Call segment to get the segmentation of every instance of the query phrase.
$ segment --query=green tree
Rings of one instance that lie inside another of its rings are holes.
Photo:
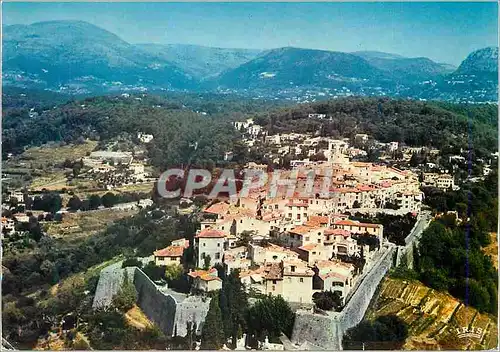
[[[101,201],[103,206],[107,208],[110,208],[116,204],[117,204],[118,200],[118,198],[115,194],[111,192],[108,192],[102,196]]]
[[[82,167],[80,163],[75,163],[73,164],[72,173],[74,178],[78,177],[79,173],[80,174]]]
[[[165,268],[165,279],[168,281],[172,281],[177,280],[181,277],[183,273],[183,269],[181,265],[175,264],[171,265],[167,265]]]
[[[211,259],[210,255],[207,255],[203,258],[204,262],[203,269],[206,270],[208,270],[210,267]]]
[[[129,280],[128,275],[128,271],[125,269],[123,282],[121,287],[117,294],[113,297],[112,302],[113,306],[117,308],[120,312],[125,312],[133,307],[137,300],[137,292],[133,284]]]
[[[68,200],[67,206],[70,210],[75,211],[79,210],[81,208],[82,204],[82,202],[78,196],[74,195]]]
[[[375,321],[364,320],[354,327],[347,330],[342,340],[343,348],[347,350],[360,350],[364,349],[371,350],[386,350],[401,349],[408,335],[408,328],[405,322],[395,315],[379,316]]]
[[[245,315],[248,308],[248,298],[244,287],[239,278],[239,270],[234,270],[224,278],[221,291],[219,297],[219,303],[222,313],[225,337],[228,338],[232,338],[232,344],[235,348],[238,335],[238,327],[246,327]]]
[[[101,204],[101,198],[97,195],[91,195],[88,200],[89,200],[89,206],[91,210],[94,210],[98,208]]]
[[[219,306],[219,299],[218,294],[211,299],[208,311],[202,328],[201,341],[201,348],[211,350],[219,350],[225,342],[224,333],[224,329],[222,319],[221,310]]]
[[[248,309],[246,319],[249,333],[254,334],[258,337],[263,338],[265,333],[268,333],[270,339],[277,339],[283,333],[290,337],[291,335],[295,318],[295,315],[287,302],[280,296],[266,296]]]
[[[318,292],[313,295],[313,301],[318,308],[324,310],[340,310],[343,305],[343,301],[340,292],[336,291],[335,292],[329,291],[321,291],[323,292]]]
[[[247,230],[243,231],[242,231],[237,242],[237,246],[245,246],[245,247],[249,245],[256,233],[254,230],[249,231]]]

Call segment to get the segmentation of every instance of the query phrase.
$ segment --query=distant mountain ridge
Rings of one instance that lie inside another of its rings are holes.
[[[63,84],[73,80],[96,81],[118,81],[124,83],[143,81],[145,83],[181,87],[191,87],[192,80],[186,73],[168,61],[152,57],[135,46],[126,42],[115,35],[101,28],[82,21],[51,21],[24,25],[4,26],[3,31],[3,69],[23,72],[32,76],[36,80],[45,82],[49,85]]]
[[[396,54],[373,51],[363,51],[350,53],[290,47],[262,50],[219,48],[179,44],[130,44],[114,34],[99,27],[83,21],[50,21],[24,25],[3,26],[3,84],[9,86],[65,91],[75,94],[127,90],[173,90],[241,92],[272,97],[275,93],[302,94],[301,90],[328,90],[323,95],[349,94],[372,95],[392,95],[433,99],[469,97],[477,91],[481,91],[484,99],[489,101],[496,96],[497,80],[498,48],[485,48],[471,53],[457,69],[451,65],[435,62],[425,57],[409,58]],[[455,85],[456,75],[488,73],[486,85],[478,78],[471,84]]]
[[[366,51],[364,52],[354,52],[353,54],[362,57],[374,66],[384,71],[385,71],[395,79],[403,81],[422,80],[439,77],[453,72],[456,68],[453,65],[437,63],[425,57],[407,58],[400,55],[380,52]]]
[[[455,72],[455,74],[478,74],[491,73],[496,74],[498,71],[498,47],[489,47],[477,50],[468,55],[468,56],[461,64]]]
[[[220,48],[183,44],[138,44],[137,47],[157,57],[173,63],[194,77],[202,79],[213,77],[227,70],[235,68],[251,60],[260,54],[263,50],[224,48]]]
[[[378,80],[384,78],[384,73],[371,65],[365,60],[355,55],[341,52],[286,47],[272,50],[234,69],[224,73],[218,79],[219,85],[235,88],[254,88],[321,85],[332,86],[344,81],[353,82],[367,80]]]

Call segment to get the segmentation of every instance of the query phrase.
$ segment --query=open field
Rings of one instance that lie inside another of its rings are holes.
[[[59,223],[54,222],[48,223],[46,228],[47,234],[55,238],[65,239],[73,241],[79,239],[89,236],[107,227],[111,223],[117,220],[136,214],[138,210],[127,210],[103,209],[99,210],[73,213],[68,213],[63,216],[63,221]]]
[[[95,149],[98,143],[95,141],[88,140],[82,144],[71,144],[62,146],[54,145],[46,145],[39,147],[33,147],[26,150],[24,152],[20,157],[21,160],[32,160],[37,165],[47,165],[61,163],[65,161],[65,159],[76,160],[84,157]]]
[[[59,190],[63,188],[71,189],[79,185],[77,183],[73,186],[67,185],[65,173],[67,170],[58,167],[67,159],[74,161],[82,158],[95,149],[97,145],[96,141],[87,140],[84,144],[71,144],[61,146],[55,143],[48,144],[38,147],[32,147],[25,150],[22,154],[4,162],[3,169],[13,176],[31,176],[32,178],[28,183],[29,187],[34,190],[40,190],[43,188],[50,190]]]
[[[497,324],[495,318],[486,314],[481,314],[473,308],[464,306],[465,305],[447,293],[439,292],[424,285],[417,281],[407,281],[400,279],[387,278],[383,282],[378,296],[374,305],[367,313],[367,318],[372,319],[382,315],[395,314],[407,323],[410,335],[403,346],[404,350],[424,350],[431,349],[438,350],[491,349],[497,347]],[[483,332],[480,337],[458,337],[455,329],[464,327],[481,328]]]

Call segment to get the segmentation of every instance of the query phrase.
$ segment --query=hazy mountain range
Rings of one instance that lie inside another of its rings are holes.
[[[498,59],[498,48],[486,48],[471,53],[462,63],[458,69],[448,64],[435,62],[425,57],[409,58],[394,54],[370,51],[349,53],[288,47],[268,50],[229,49],[177,44],[129,44],[116,35],[89,23],[78,21],[51,21],[25,25],[3,26],[3,73],[4,85],[9,85],[55,89],[70,89],[82,87],[88,90],[118,89],[125,86],[139,86],[149,89],[212,90],[218,89],[271,91],[314,87],[333,89],[348,87],[356,92],[364,92],[370,89],[386,89],[390,95],[394,87],[405,86],[410,91],[417,91],[422,82],[434,81],[444,85],[458,75],[485,75],[494,80],[495,90]]]

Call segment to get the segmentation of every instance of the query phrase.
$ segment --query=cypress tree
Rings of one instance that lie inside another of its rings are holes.
[[[203,325],[201,339],[201,348],[207,350],[219,350],[225,342],[224,331],[221,310],[219,306],[219,299],[218,295],[211,299],[209,309],[206,316],[205,321]]]

